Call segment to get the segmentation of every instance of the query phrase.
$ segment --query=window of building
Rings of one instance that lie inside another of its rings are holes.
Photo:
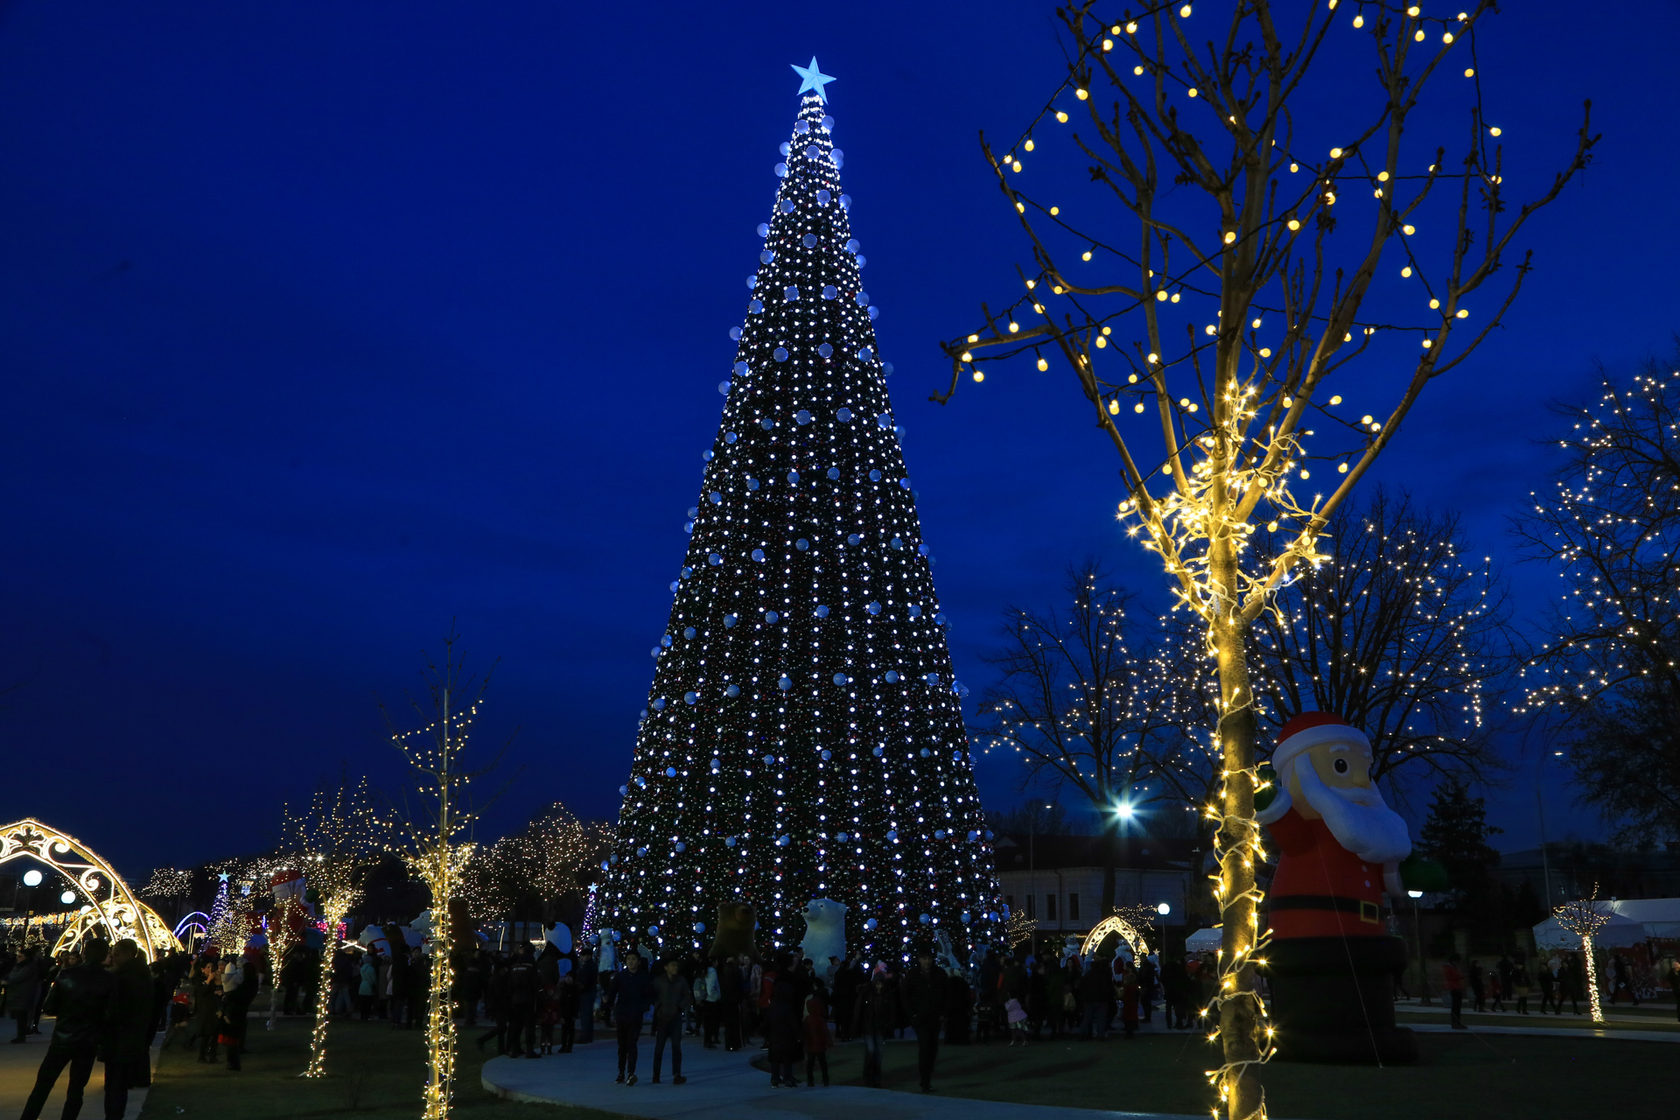
[[[1036,920],[1035,905],[1036,895],[1029,894],[1025,897],[1026,917],[1029,919]]]
[[[1005,906],[1013,910],[1014,906],[1014,899],[1012,895],[1006,894],[1003,899]]]
[[[1067,901],[1067,912],[1069,921],[1079,921],[1079,895],[1075,892],[1070,892]]]
[[[1045,907],[1047,920],[1056,921],[1057,897],[1055,894],[1048,894],[1045,898],[1046,905]]]

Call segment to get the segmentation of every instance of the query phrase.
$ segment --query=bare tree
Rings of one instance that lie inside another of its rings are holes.
[[[1187,680],[1169,666],[1169,642],[1141,643],[1127,611],[1132,597],[1108,582],[1094,562],[1069,572],[1067,588],[1071,601],[1065,609],[1037,613],[1010,607],[1003,631],[1004,644],[986,659],[1001,671],[1001,679],[985,693],[977,711],[985,723],[974,738],[985,752],[1010,749],[1026,764],[1022,785],[1059,791],[1071,787],[1097,811],[1103,826],[1104,885],[1100,914],[1107,915],[1114,907],[1115,829],[1136,805],[1160,797],[1193,810],[1207,794],[1217,772],[1217,759],[1187,727],[1181,694]],[[1198,667],[1190,682],[1207,675]]]
[[[346,772],[334,786],[317,788],[306,810],[298,814],[284,811],[282,848],[294,853],[311,889],[318,895],[327,936],[320,961],[310,1060],[303,1076],[313,1078],[325,1077],[325,1056],[333,986],[332,969],[340,929],[353,906],[360,900],[365,879],[376,863],[381,848],[376,838],[373,806],[365,777],[351,782]]]
[[[1603,377],[1601,397],[1592,405],[1557,408],[1572,425],[1560,443],[1565,458],[1549,495],[1535,495],[1533,508],[1514,525],[1528,555],[1556,568],[1566,589],[1547,620],[1553,633],[1528,674],[1527,707],[1558,713],[1581,796],[1619,826],[1625,839],[1680,839],[1680,617],[1680,369],[1662,370],[1653,361],[1624,388]]]
[[[1254,630],[1255,689],[1263,701],[1263,718],[1275,728],[1304,711],[1334,711],[1364,730],[1373,747],[1373,778],[1402,793],[1401,781],[1415,773],[1483,780],[1501,765],[1490,745],[1490,713],[1503,709],[1503,684],[1520,660],[1505,594],[1490,557],[1469,562],[1456,517],[1418,512],[1404,494],[1394,499],[1379,488],[1361,514],[1344,505],[1332,516],[1324,534],[1329,561],[1304,568],[1278,599],[1278,610],[1262,613]]]
[[[426,670],[426,700],[409,702],[422,726],[408,731],[399,730],[387,712],[390,739],[410,768],[411,790],[395,800],[387,823],[403,855],[430,891],[433,919],[432,954],[425,1038],[428,1057],[428,1074],[423,1093],[423,1120],[446,1120],[450,1113],[458,1040],[452,1010],[454,975],[454,926],[451,903],[458,894],[461,872],[474,847],[469,840],[478,813],[468,789],[500,760],[475,769],[465,763],[471,727],[482,704],[489,677],[477,682],[467,675],[456,648],[459,638],[453,631],[445,638],[443,655]]]
[[[1562,171],[1531,201],[1513,206],[1504,183],[1499,125],[1485,114],[1474,43],[1492,0],[1446,17],[1389,0],[1298,5],[1299,27],[1280,27],[1267,0],[1239,0],[1201,39],[1192,4],[1159,4],[1111,22],[1086,0],[1059,10],[1068,34],[1066,76],[1036,118],[1005,147],[981,146],[1033,252],[1017,295],[984,312],[984,326],[946,345],[954,366],[947,401],[966,374],[981,380],[986,365],[1058,355],[1074,374],[1117,457],[1125,493],[1118,512],[1160,558],[1174,591],[1202,620],[1221,689],[1218,735],[1226,780],[1215,807],[1224,947],[1216,1016],[1225,1059],[1214,1077],[1221,1109],[1242,1120],[1265,1113],[1257,1067],[1272,1050],[1250,963],[1258,945],[1256,704],[1249,673],[1250,630],[1291,571],[1316,557],[1319,532],[1386,447],[1424,388],[1465,361],[1512,303],[1530,264],[1525,253],[1507,288],[1471,313],[1474,298],[1505,264],[1519,230],[1587,164],[1595,140],[1585,122]],[[1412,134],[1441,123],[1437,110],[1418,112],[1422,92],[1459,63],[1463,155],[1452,159],[1434,135],[1415,153]],[[1089,184],[1058,183],[1056,199],[1034,185],[1038,146],[1073,110],[1083,121],[1070,135]],[[1361,416],[1332,388],[1363,367],[1358,390],[1380,401]],[[1295,495],[1322,458],[1334,485],[1310,498]],[[1154,413],[1155,426],[1123,431],[1117,416]],[[1254,532],[1269,525],[1278,550],[1261,554]],[[1308,451],[1320,425],[1330,446]],[[1368,40],[1369,54],[1352,50],[1347,40]]]

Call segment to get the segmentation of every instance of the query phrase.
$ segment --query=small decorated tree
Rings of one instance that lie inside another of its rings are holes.
[[[1583,954],[1585,958],[1585,977],[1592,1020],[1597,1023],[1604,1022],[1597,977],[1594,939],[1599,930],[1609,923],[1611,916],[1600,909],[1597,898],[1598,888],[1596,882],[1589,897],[1561,904],[1553,910],[1560,925],[1581,938]]]
[[[285,843],[296,851],[310,888],[317,895],[326,936],[321,958],[310,1059],[303,1076],[316,1079],[325,1075],[325,1059],[332,993],[332,970],[341,929],[350,909],[360,897],[363,878],[372,865],[377,851],[372,806],[365,777],[352,784],[345,778],[334,788],[316,790],[305,812],[285,815]]]
[[[468,839],[476,817],[467,788],[495,765],[470,770],[464,763],[471,727],[482,703],[489,677],[477,682],[468,676],[456,651],[458,636],[452,631],[444,641],[444,655],[425,671],[427,702],[410,701],[423,726],[406,732],[398,729],[387,712],[390,740],[406,761],[413,784],[408,794],[395,800],[386,821],[392,842],[429,889],[434,918],[431,948],[430,988],[425,1033],[429,1070],[423,1096],[423,1120],[446,1120],[450,1113],[458,1040],[451,1009],[454,980],[454,926],[451,904],[458,894],[461,874],[473,848]]]

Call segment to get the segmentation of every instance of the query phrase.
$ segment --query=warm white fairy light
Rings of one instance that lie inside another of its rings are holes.
[[[1239,1120],[1266,1115],[1255,1067],[1271,1053],[1273,1036],[1252,985],[1251,961],[1264,942],[1257,925],[1254,696],[1248,668],[1248,634],[1293,571],[1325,560],[1317,542],[1327,520],[1379,456],[1424,387],[1465,360],[1515,297],[1515,285],[1479,332],[1459,333],[1461,307],[1497,272],[1520,281],[1523,270],[1500,267],[1519,229],[1584,167],[1596,140],[1584,126],[1569,164],[1534,201],[1516,206],[1506,199],[1493,154],[1475,142],[1454,170],[1398,177],[1424,121],[1411,119],[1418,91],[1450,50],[1463,49],[1492,5],[1484,0],[1451,24],[1452,42],[1415,47],[1424,28],[1449,30],[1444,18],[1422,14],[1351,21],[1365,32],[1347,45],[1380,56],[1370,132],[1345,131],[1310,151],[1285,151],[1308,106],[1284,103],[1314,61],[1349,54],[1333,34],[1344,18],[1317,8],[1301,33],[1276,29],[1270,5],[1236,5],[1227,34],[1190,37],[1173,19],[1176,6],[1153,9],[1158,35],[1116,36],[1084,6],[1061,9],[1074,46],[1067,77],[1023,135],[1034,135],[1047,115],[1067,124],[1069,109],[1091,118],[1080,142],[1117,150],[1097,155],[1116,203],[1148,232],[1138,250],[1114,250],[1112,215],[1053,205],[1028,193],[988,148],[999,181],[1032,245],[1036,288],[987,313],[987,328],[946,351],[954,359],[949,396],[983,364],[1059,349],[1119,458],[1126,492],[1118,514],[1141,544],[1159,557],[1180,605],[1200,619],[1221,685],[1216,736],[1224,752],[1223,791],[1207,812],[1218,836],[1224,945],[1214,1037],[1224,1042],[1224,1063],[1211,1073],[1222,1111]],[[1323,433],[1325,381],[1391,335],[1410,382],[1363,426],[1334,423]],[[1422,321],[1383,322],[1366,307],[1386,250],[1403,255],[1404,276],[1443,302]],[[1214,105],[1223,75],[1241,68],[1268,76],[1277,104]],[[1058,265],[1069,238],[1078,253],[1099,241],[1117,274],[1078,280]],[[1013,333],[999,329],[1025,300],[1046,303],[1045,288],[1064,301]],[[1219,111],[1206,114],[1159,109],[1193,86]],[[1338,439],[1322,456],[1335,487],[1311,494],[1313,446]],[[1097,346],[1097,328],[1112,321],[1135,324],[1134,341]],[[1127,397],[1149,426],[1128,432],[1110,403]],[[1264,318],[1262,330],[1185,330],[1220,317],[1237,324]],[[1117,102],[1119,115],[1147,123],[1138,129],[1108,129]],[[1290,53],[1286,44],[1329,36],[1320,50]],[[1206,37],[1216,43],[1211,61],[1184,47]],[[1254,531],[1267,524],[1278,526],[1262,555]],[[1457,87],[1479,114],[1482,87]],[[1101,96],[1071,97],[1099,81],[1109,84]],[[1213,168],[1262,167],[1234,179]],[[1369,189],[1347,192],[1350,178]]]

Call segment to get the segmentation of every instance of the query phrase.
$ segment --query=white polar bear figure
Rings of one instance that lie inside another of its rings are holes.
[[[936,948],[935,955],[936,964],[948,974],[954,976],[962,975],[964,970],[961,962],[955,953],[950,935],[947,931],[941,929],[935,933]]]
[[[801,915],[806,925],[806,932],[800,948],[803,957],[810,960],[820,968],[827,965],[830,955],[844,960],[846,954],[845,917],[848,907],[841,903],[825,898],[811,900]]]
[[[597,963],[599,972],[609,974],[616,970],[618,962],[615,942],[616,938],[615,930],[604,928],[598,931],[599,937],[599,954]]]
[[[555,948],[557,952],[563,955],[571,953],[573,946],[573,940],[570,928],[563,923],[556,922],[553,927],[548,929],[545,934],[545,940]]]

